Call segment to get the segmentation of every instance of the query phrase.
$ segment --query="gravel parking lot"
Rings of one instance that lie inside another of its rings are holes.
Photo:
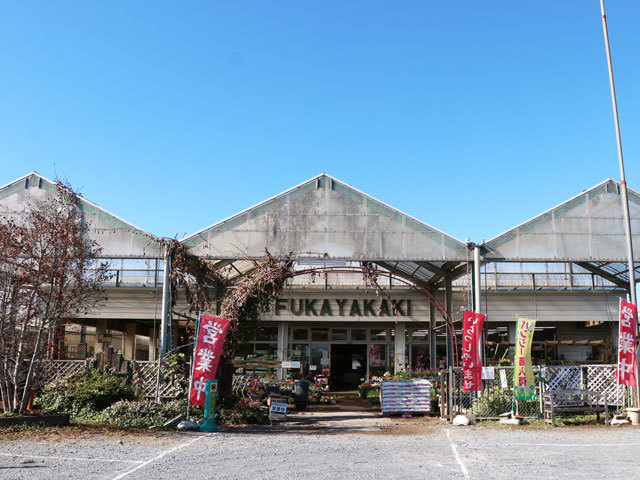
[[[422,422],[397,422],[382,419],[375,425],[370,424],[358,425],[348,418],[344,424],[334,420],[319,428],[240,429],[216,434],[166,433],[132,436],[95,435],[59,440],[7,440],[0,442],[0,478],[23,479],[156,479],[197,478],[236,479],[360,478],[377,479],[422,479],[426,478],[497,479],[514,478],[519,475],[533,475],[538,479],[572,478],[607,479],[640,478],[640,429],[633,427],[572,427],[558,428],[482,426],[454,427],[438,420]]]

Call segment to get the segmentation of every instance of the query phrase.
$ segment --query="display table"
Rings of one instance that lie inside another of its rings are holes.
[[[389,380],[383,381],[381,385],[380,396],[382,410],[383,414],[410,414],[429,413],[431,410],[431,383],[425,379],[401,379],[397,380]]]

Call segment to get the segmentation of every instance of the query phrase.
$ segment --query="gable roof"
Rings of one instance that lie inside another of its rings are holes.
[[[115,257],[162,257],[162,247],[158,238],[122,219],[84,198],[78,194],[80,207],[89,226],[89,237],[97,242],[102,248],[101,256],[106,258]],[[0,215],[10,216],[19,214],[30,201],[41,199],[57,194],[54,182],[34,171],[0,188]]]
[[[232,259],[241,256],[255,258],[264,256],[265,248],[273,255],[292,254],[299,257],[311,256],[334,259],[379,260],[467,261],[467,248],[464,243],[406,214],[399,211],[328,175],[323,173],[233,216],[186,237],[182,241],[188,246],[191,253],[217,259]]]
[[[620,188],[620,184],[612,179],[607,179],[601,183],[486,242],[484,260],[529,261],[612,262],[626,262],[626,248]],[[628,194],[635,261],[640,260],[640,194],[628,188]]]

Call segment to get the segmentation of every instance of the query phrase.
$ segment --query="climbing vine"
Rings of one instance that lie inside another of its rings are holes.
[[[244,259],[252,264],[250,269],[236,279],[231,278],[229,272],[212,261],[189,254],[185,245],[176,240],[171,240],[168,245],[172,254],[171,277],[173,287],[183,287],[189,312],[196,313],[216,310],[216,302],[221,301],[221,316],[230,321],[225,348],[225,355],[232,356],[239,345],[252,339],[257,332],[260,315],[268,310],[271,302],[279,296],[285,286],[287,279],[292,277],[294,273],[292,259],[288,256],[273,256],[266,250],[264,258],[259,260]],[[174,306],[178,295],[173,295]]]

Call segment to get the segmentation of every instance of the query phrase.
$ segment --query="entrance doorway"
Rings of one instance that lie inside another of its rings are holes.
[[[366,363],[367,359],[366,352],[366,345],[357,345],[331,344],[331,364],[330,387],[333,391],[348,390],[355,390],[360,383],[362,378],[366,377]]]

